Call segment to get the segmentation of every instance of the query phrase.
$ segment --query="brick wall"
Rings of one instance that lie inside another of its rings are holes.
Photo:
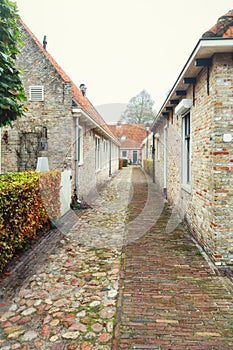
[[[191,109],[191,164],[192,168],[191,175],[191,191],[187,191],[182,187],[181,178],[181,141],[182,117],[170,115],[169,120],[163,119],[156,129],[155,133],[159,134],[160,152],[160,157],[158,161],[158,144],[155,140],[155,174],[156,180],[162,191],[164,187],[164,128],[167,124],[168,141],[167,146],[167,198],[176,208],[181,218],[185,217],[190,228],[199,242],[216,263],[233,264],[233,229],[232,225],[233,219],[233,152],[232,141],[227,142],[233,133],[233,123],[232,114],[233,96],[232,92],[233,80],[233,62],[230,54],[219,54],[214,56],[213,64],[210,70],[209,96],[207,92],[207,68],[203,68],[197,78],[197,83],[195,87],[195,105]],[[192,98],[192,86],[187,92],[186,98]]]
[[[8,128],[9,136],[9,140],[8,151],[3,143],[2,152],[2,172],[11,171],[24,170],[23,165],[20,169],[18,165],[21,158],[36,158],[39,156],[48,156],[50,169],[55,168],[61,169],[65,163],[71,166],[72,158],[72,141],[70,136],[72,133],[72,115],[71,111],[72,101],[72,88],[70,83],[65,83],[53,66],[36,44],[29,34],[22,28],[24,45],[21,50],[17,63],[18,67],[24,70],[24,74],[22,79],[28,100],[26,104],[29,110],[26,117],[18,119],[14,124],[13,129]],[[36,134],[39,128],[43,126],[47,128],[47,150],[39,152],[31,152],[30,148],[39,149],[35,143],[33,146],[33,137],[26,147],[20,147],[20,136],[22,143],[26,137],[25,133],[30,140],[30,134]],[[44,86],[44,102],[35,102],[29,101],[29,85],[39,85]],[[16,155],[21,151],[20,158]],[[26,148],[23,154],[23,148]],[[26,168],[30,168],[30,164]]]
[[[232,137],[233,133],[233,93],[232,89],[233,83],[233,67],[232,54],[218,54],[214,60],[214,93],[216,97],[214,104],[214,113],[213,120],[214,128],[212,136],[213,149],[212,150],[212,178],[213,188],[214,214],[211,224],[211,230],[215,233],[217,247],[216,254],[220,260],[226,260],[231,263],[233,263],[233,203],[233,148],[232,141],[228,140],[228,137]]]
[[[1,172],[22,171],[36,168],[37,158],[41,156],[48,157],[49,165],[50,169],[56,168],[61,169],[65,167],[72,169],[72,191],[75,189],[75,119],[72,113],[72,88],[71,84],[64,81],[55,68],[25,29],[22,26],[23,40],[25,45],[21,48],[21,53],[18,59],[17,64],[19,68],[25,70],[22,79],[28,100],[26,103],[28,110],[26,117],[20,119],[15,122],[13,128],[3,128],[2,133],[8,129],[9,141],[7,145],[1,139]],[[95,166],[95,135],[97,131],[93,129],[87,130],[85,120],[82,125],[84,131],[83,144],[83,164],[79,166],[79,192],[82,197],[91,192],[103,182],[109,179],[109,161],[104,163],[103,158],[100,170],[96,173]],[[44,102],[35,102],[29,101],[29,85],[39,85],[44,87]],[[118,171],[119,163],[118,147],[113,144],[113,154],[116,153],[115,157],[112,161],[111,167],[112,174]],[[46,149],[42,151],[38,151],[38,142],[41,140],[41,130],[46,126],[46,137],[42,137],[47,145]],[[103,138],[100,134],[101,142],[101,147],[103,147]]]
[[[127,153],[126,157],[129,161],[133,162],[134,156],[134,152],[137,153],[137,160],[136,164],[141,164],[141,149],[132,149],[122,148],[121,151],[121,158],[125,158],[123,156],[123,152],[126,151]],[[136,156],[135,154],[135,158],[136,160]]]
[[[110,174],[110,146],[111,148],[111,175],[116,173],[119,168],[119,160],[118,147],[112,142],[101,135],[94,129],[90,128],[86,130],[85,128],[85,124],[83,124],[84,135],[83,140],[83,162],[79,165],[78,172],[78,180],[79,184],[78,195],[88,202],[92,200],[98,193],[98,189],[105,181],[109,180]],[[100,168],[96,170],[95,147],[95,139],[97,136],[100,140]],[[104,141],[107,142],[107,152],[104,152]]]

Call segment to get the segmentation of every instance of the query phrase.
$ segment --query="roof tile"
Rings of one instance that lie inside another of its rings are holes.
[[[114,133],[119,139],[121,143],[121,148],[140,148],[141,142],[146,138],[147,134],[147,132],[144,124],[123,124],[119,123],[116,125],[110,125],[110,127]]]
[[[225,38],[229,37],[233,37],[233,10],[228,11],[225,15],[224,15],[220,17],[215,25],[210,29],[201,36],[203,37],[221,37]]]

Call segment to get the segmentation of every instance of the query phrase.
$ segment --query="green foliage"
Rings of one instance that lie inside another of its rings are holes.
[[[146,173],[152,177],[153,175],[153,160],[151,159],[144,159],[143,162],[143,167]]]
[[[147,92],[146,90],[142,90],[139,94],[131,98],[125,110],[122,115],[120,120],[125,123],[130,124],[142,124],[151,123],[154,119],[156,115],[156,113],[153,109],[154,102],[151,97]]]
[[[121,170],[123,166],[123,160],[121,157],[119,160],[119,170]]]
[[[50,223],[51,220],[56,220],[60,215],[60,203],[59,199],[60,183],[60,178],[61,174],[57,171],[52,171],[40,174],[35,172],[11,173],[0,177],[0,271],[2,271],[7,262],[13,257],[16,250],[24,247],[28,241],[37,238],[39,229]]]
[[[11,122],[23,115],[26,109],[22,101],[26,100],[25,94],[20,77],[21,71],[16,68],[15,63],[16,57],[19,52],[18,45],[22,44],[21,39],[21,34],[19,30],[17,21],[18,17],[16,4],[7,0],[1,0],[0,3],[0,126],[11,125]]]

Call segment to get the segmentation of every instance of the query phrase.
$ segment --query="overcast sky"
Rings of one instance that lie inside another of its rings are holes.
[[[155,102],[154,107],[159,110],[166,97],[166,93],[171,88],[192,51],[202,34],[213,26],[218,18],[233,8],[233,0],[197,0],[193,1],[183,0],[164,0],[160,1],[154,0],[16,0],[20,16],[39,40],[43,41],[43,36],[46,35],[48,43],[47,49],[66,72],[78,86],[82,83],[86,84],[88,97],[94,105],[98,105],[114,103],[126,103],[143,89],[147,90]]]

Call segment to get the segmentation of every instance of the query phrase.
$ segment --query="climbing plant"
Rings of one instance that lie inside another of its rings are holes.
[[[22,72],[16,66],[16,58],[19,53],[19,45],[22,45],[21,36],[18,25],[18,20],[17,7],[15,3],[8,0],[1,0],[0,3],[0,127],[6,125],[11,125],[12,121],[23,115],[26,110],[26,108],[23,103],[26,98],[20,75]]]

